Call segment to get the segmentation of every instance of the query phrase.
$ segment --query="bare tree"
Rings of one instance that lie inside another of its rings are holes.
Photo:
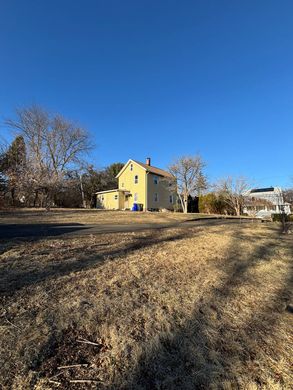
[[[174,186],[181,204],[184,213],[188,212],[188,196],[198,195],[199,196],[203,190],[207,189],[207,181],[203,171],[205,164],[200,155],[193,156],[183,156],[174,161],[169,167],[169,171],[175,178],[174,182]]]
[[[231,208],[237,216],[240,216],[242,212],[245,200],[245,194],[251,187],[247,178],[243,177],[227,177],[227,178],[219,180],[214,186],[216,193],[222,196],[222,198],[229,208]]]
[[[23,136],[27,151],[27,171],[26,180],[34,191],[37,198],[40,192],[44,193],[48,204],[52,201],[55,192],[62,183],[65,174],[68,170],[78,168],[85,153],[90,149],[89,136],[86,130],[59,115],[52,115],[38,106],[31,106],[31,107],[20,109],[16,111],[16,118],[6,120],[7,125],[18,133]]]
[[[293,188],[288,188],[283,191],[283,193],[284,201],[288,203],[290,203],[290,205],[293,205]]]

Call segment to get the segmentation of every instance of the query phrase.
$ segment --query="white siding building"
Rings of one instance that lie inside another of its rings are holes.
[[[267,188],[252,189],[243,194],[246,198],[246,203],[243,211],[249,215],[254,215],[262,217],[264,216],[268,216],[275,213],[278,214],[284,212],[289,215],[291,212],[289,203],[285,203],[284,200],[282,190],[280,187],[269,187]]]

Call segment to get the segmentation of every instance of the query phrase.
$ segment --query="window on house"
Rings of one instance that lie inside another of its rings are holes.
[[[133,164],[130,164],[130,170],[133,171]]]
[[[114,198],[116,201],[118,199],[118,195],[115,195]]]
[[[134,202],[137,202],[138,200],[138,195],[136,192],[134,195]]]
[[[121,186],[124,187],[124,183],[122,183]]]
[[[158,177],[156,176],[154,176],[154,184],[156,184],[157,186],[158,182]]]
[[[169,201],[172,205],[173,201],[173,195],[170,195],[169,197]]]
[[[104,196],[102,196],[101,198],[102,202],[104,200]]]
[[[154,193],[154,201],[157,202],[158,200],[158,193]]]
[[[134,179],[134,183],[137,184],[138,184],[138,175],[135,175]]]

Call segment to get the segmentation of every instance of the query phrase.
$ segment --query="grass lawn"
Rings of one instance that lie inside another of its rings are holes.
[[[168,212],[167,213],[157,212],[150,212],[146,213],[142,212],[120,211],[107,211],[91,209],[53,209],[49,212],[46,212],[45,209],[16,209],[9,211],[0,211],[0,223],[7,224],[27,224],[50,223],[70,223],[93,224],[117,224],[146,223],[160,223],[178,221],[182,221],[190,219],[211,217],[213,215],[201,214],[188,214]]]
[[[1,302],[0,325],[1,354],[0,374],[3,389],[126,389],[290,389],[293,385],[290,364],[292,357],[292,315],[286,307],[291,302],[293,236],[280,234],[277,225],[249,223],[245,224],[112,234],[62,239],[44,239],[32,242],[14,241],[0,243],[0,270]],[[141,214],[132,213],[133,218],[141,218]]]

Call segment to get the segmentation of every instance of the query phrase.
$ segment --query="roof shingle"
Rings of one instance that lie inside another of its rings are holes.
[[[172,178],[174,179],[174,176],[169,172],[153,166],[150,166],[141,162],[134,160],[133,161],[141,166],[149,172],[153,173],[160,176]]]

